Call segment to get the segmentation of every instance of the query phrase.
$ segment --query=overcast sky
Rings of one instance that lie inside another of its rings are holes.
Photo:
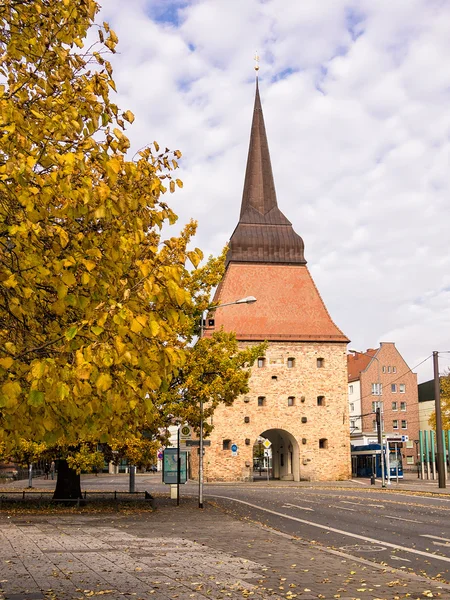
[[[118,53],[112,58],[120,108],[132,110],[137,118],[128,132],[134,151],[154,141],[183,153],[179,175],[185,187],[168,199],[183,223],[193,217],[200,223],[196,243],[206,254],[219,254],[238,221],[255,90],[254,51],[260,55],[260,88],[279,205],[304,240],[307,264],[334,321],[361,351],[384,341],[393,341],[411,368],[436,351],[450,351],[450,35],[450,2],[443,0],[206,0],[105,0],[98,21],[106,19],[119,36]],[[431,358],[418,368],[419,382],[433,377]],[[441,371],[450,364],[450,352],[440,356]]]

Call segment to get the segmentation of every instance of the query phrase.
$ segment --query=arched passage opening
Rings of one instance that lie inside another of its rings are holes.
[[[261,433],[256,440],[253,449],[253,480],[276,479],[290,481],[300,481],[300,455],[299,444],[293,435],[287,431],[282,429],[269,429]],[[264,440],[269,440],[271,444],[269,448],[265,448]]]

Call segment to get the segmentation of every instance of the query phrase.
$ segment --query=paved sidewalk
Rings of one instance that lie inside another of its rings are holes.
[[[204,510],[199,510],[195,499],[187,500],[179,507],[167,499],[159,499],[157,511],[128,514],[107,513],[33,514],[10,515],[0,511],[0,586],[5,600],[22,600],[103,598],[107,600],[131,598],[142,599],[157,598],[162,600],[213,599],[287,599],[394,600],[406,598],[450,598],[450,586],[441,584],[350,557],[336,551],[327,550],[244,520],[240,520],[208,502]]]

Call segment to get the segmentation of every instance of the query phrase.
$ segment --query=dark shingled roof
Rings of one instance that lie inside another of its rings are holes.
[[[307,264],[304,256],[304,244],[302,239],[294,230],[291,223],[285,216],[278,207],[269,150],[259,92],[258,83],[257,84],[249,149],[240,216],[239,222],[230,240],[227,262],[256,262],[290,264]]]

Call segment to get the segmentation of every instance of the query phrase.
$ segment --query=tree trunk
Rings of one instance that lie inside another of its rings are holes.
[[[57,479],[55,491],[53,497],[56,500],[71,500],[75,501],[82,498],[81,487],[81,481],[80,476],[75,470],[70,468],[66,460],[60,459],[57,463]]]

